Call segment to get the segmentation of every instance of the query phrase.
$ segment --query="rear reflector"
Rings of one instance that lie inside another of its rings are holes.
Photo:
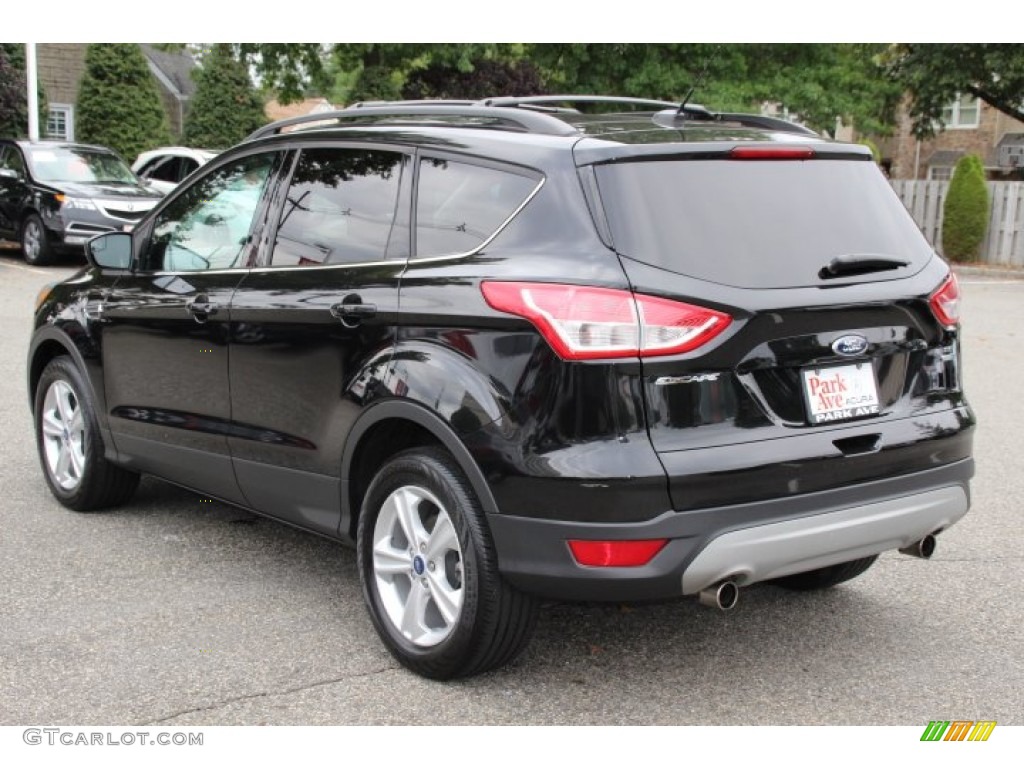
[[[584,360],[658,356],[688,352],[706,343],[726,329],[732,320],[728,315],[711,309],[623,290],[561,284],[505,282],[482,282],[481,289],[486,300],[492,308],[528,319],[532,322],[559,356],[567,360]]]
[[[954,273],[950,272],[940,286],[930,297],[929,304],[935,317],[944,327],[953,328],[960,322],[960,303],[961,295],[957,279]]]
[[[737,147],[730,151],[730,158],[735,159],[766,160],[777,159],[781,160],[794,159],[807,159],[814,158],[816,154],[813,148],[808,147],[778,146],[751,146],[749,147]]]
[[[591,567],[636,567],[646,565],[667,543],[667,539],[649,540],[604,541],[584,540],[568,540],[569,547],[578,564]]]

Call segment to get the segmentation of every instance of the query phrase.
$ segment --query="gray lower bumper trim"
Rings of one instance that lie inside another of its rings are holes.
[[[691,595],[728,577],[742,585],[824,567],[908,546],[936,530],[947,528],[967,513],[969,502],[963,486],[953,486],[827,513],[733,531],[716,537],[696,556],[682,575],[682,593]]]

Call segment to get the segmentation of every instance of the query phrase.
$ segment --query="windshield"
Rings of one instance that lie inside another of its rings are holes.
[[[92,150],[62,147],[32,148],[27,154],[34,176],[41,182],[119,183],[135,185],[139,183],[136,177],[124,162],[114,154]]]
[[[651,265],[712,282],[746,288],[792,287],[822,284],[818,273],[835,258],[877,258],[907,262],[909,268],[899,274],[913,274],[931,257],[931,248],[879,170],[871,161],[818,159],[801,161],[679,160],[616,163],[596,167],[600,190],[616,249],[624,255]],[[894,274],[884,271],[871,276],[875,279]]]

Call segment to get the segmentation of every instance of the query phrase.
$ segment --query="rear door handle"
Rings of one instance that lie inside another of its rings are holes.
[[[342,322],[346,327],[354,327],[358,325],[365,319],[373,317],[377,314],[377,308],[375,304],[363,303],[360,297],[356,293],[346,297],[342,302],[332,305],[330,309],[331,315]]]
[[[217,314],[220,306],[215,303],[209,302],[206,296],[198,296],[194,299],[188,301],[186,305],[187,309],[197,322],[204,323],[211,316]]]

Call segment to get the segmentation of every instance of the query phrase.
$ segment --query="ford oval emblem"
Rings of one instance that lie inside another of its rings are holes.
[[[868,341],[864,336],[850,334],[839,338],[834,341],[831,346],[833,351],[837,354],[845,356],[855,356],[864,353],[868,347]]]

